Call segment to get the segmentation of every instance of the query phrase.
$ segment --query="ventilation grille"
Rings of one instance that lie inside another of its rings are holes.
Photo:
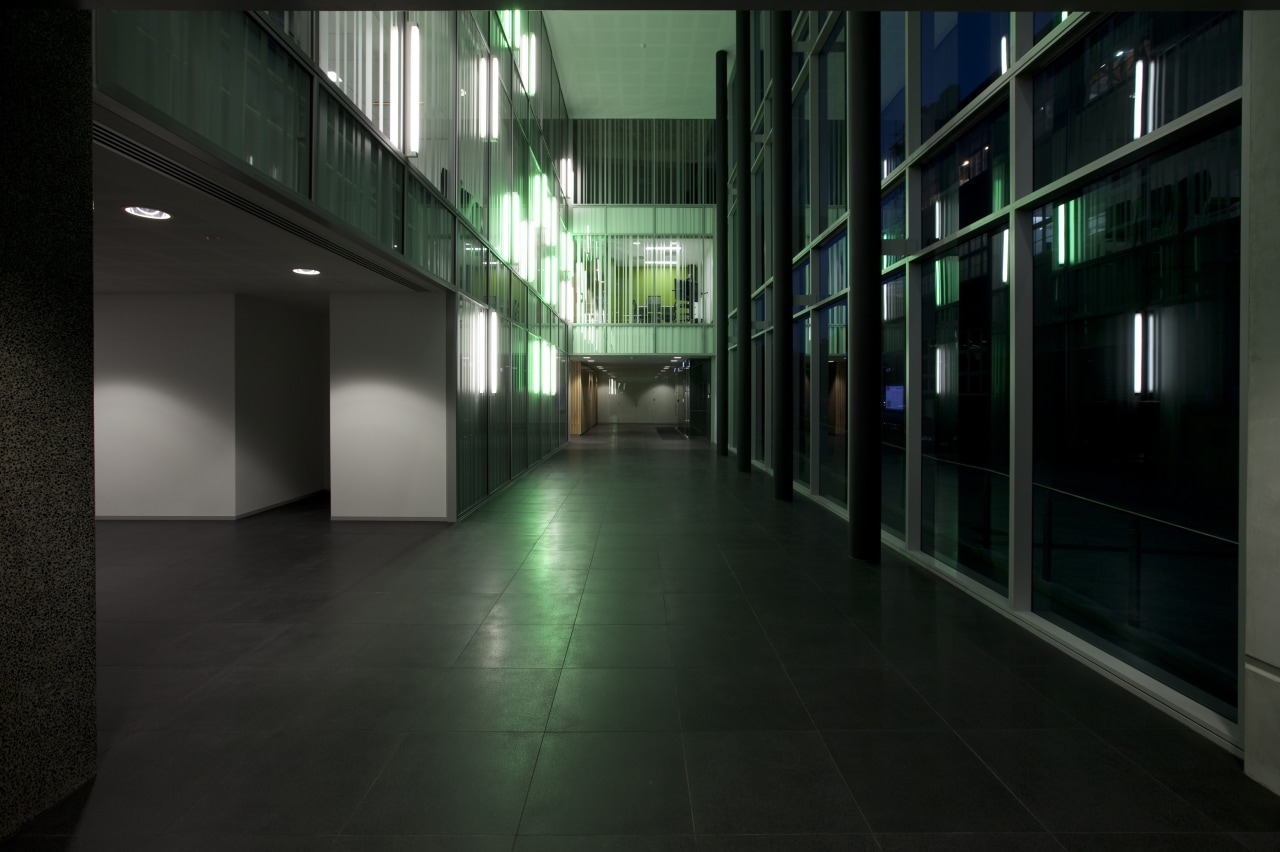
[[[221,185],[137,143],[125,136],[95,121],[93,128],[93,140],[104,147],[208,195],[216,198],[275,227],[287,232],[341,258],[397,283],[411,290],[425,292],[431,288],[375,262],[251,201]]]

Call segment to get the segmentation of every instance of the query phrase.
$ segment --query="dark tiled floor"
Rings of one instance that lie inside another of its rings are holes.
[[[4,850],[459,852],[770,850],[1280,850],[1280,800],[1244,777],[1238,760],[1021,630],[949,585],[887,553],[881,568],[847,564],[844,523],[806,502],[776,503],[767,477],[741,474],[700,442],[661,441],[651,429],[599,430],[540,465],[457,526],[405,523],[329,523],[323,500],[299,504],[238,522],[103,522],[98,530],[100,771],[96,781],[30,824]]]

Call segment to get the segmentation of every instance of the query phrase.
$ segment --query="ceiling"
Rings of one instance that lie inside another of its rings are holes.
[[[611,11],[543,11],[545,22],[569,115],[575,119],[618,118],[690,118],[713,119],[715,115],[715,55],[718,50],[729,51],[731,68],[735,41],[735,13],[731,11]]]
[[[93,145],[94,290],[103,293],[198,293],[231,292],[305,301],[325,300],[330,292],[408,292],[401,285],[197,189],[174,180],[99,145]],[[165,221],[145,220],[123,212],[130,205],[162,209],[173,216]],[[295,267],[319,269],[319,276],[303,276],[291,272]]]
[[[674,369],[681,359],[670,355],[615,356],[573,356],[571,360],[582,362],[584,367],[600,369],[600,377],[639,381],[660,378],[664,380],[671,380]],[[705,360],[710,356],[682,356],[688,360]]]

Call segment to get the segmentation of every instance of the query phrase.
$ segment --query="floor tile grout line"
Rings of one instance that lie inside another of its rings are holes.
[[[851,786],[831,753],[830,748],[812,716],[781,657],[773,640],[742,585],[735,571],[734,576],[760,629],[778,661],[778,665],[791,688],[796,699],[804,711],[827,756],[827,760],[840,778],[846,789],[862,822],[871,832],[871,825]],[[872,832],[873,842],[878,850],[882,848]]]
[[[338,844],[336,839],[346,834],[346,830],[353,821],[371,792],[391,764],[413,736],[414,732],[410,731],[398,732],[399,739],[394,748],[390,749],[387,757],[362,795],[343,822],[335,837],[334,845]]]

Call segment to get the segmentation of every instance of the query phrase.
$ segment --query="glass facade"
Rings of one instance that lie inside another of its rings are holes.
[[[1092,637],[1158,678],[1189,683],[1228,716],[1234,713],[1236,664],[1239,372],[1239,266],[1240,129],[1214,127],[1210,136],[1142,160],[1037,209],[1034,257],[1035,325],[1035,609],[1072,630]]]
[[[1009,335],[1009,276],[1005,264],[1007,235],[1003,232],[975,237],[923,264],[921,311],[922,327],[921,550],[999,590],[1008,588]]]
[[[881,14],[881,421],[881,527],[897,546],[1027,619],[1042,619],[1231,721],[1237,718],[1240,315],[1241,110],[1242,13],[895,12]],[[751,217],[752,460],[770,468],[773,322],[793,322],[790,408],[795,488],[841,514],[848,504],[848,321],[850,280],[847,243],[846,15],[831,13],[808,21],[809,41],[793,55],[793,157],[794,253],[792,318],[771,315],[772,155],[767,144],[770,88],[764,15],[754,14],[750,78],[754,114]],[[1029,443],[1034,465],[1017,473],[1032,501],[1012,507],[1011,456]],[[1032,370],[1030,400],[1015,397],[1016,370]],[[1035,355],[1025,366],[1012,363],[1016,339]],[[1014,586],[1031,590],[1029,605],[1015,603]],[[1013,32],[1031,35],[1014,57]]]

